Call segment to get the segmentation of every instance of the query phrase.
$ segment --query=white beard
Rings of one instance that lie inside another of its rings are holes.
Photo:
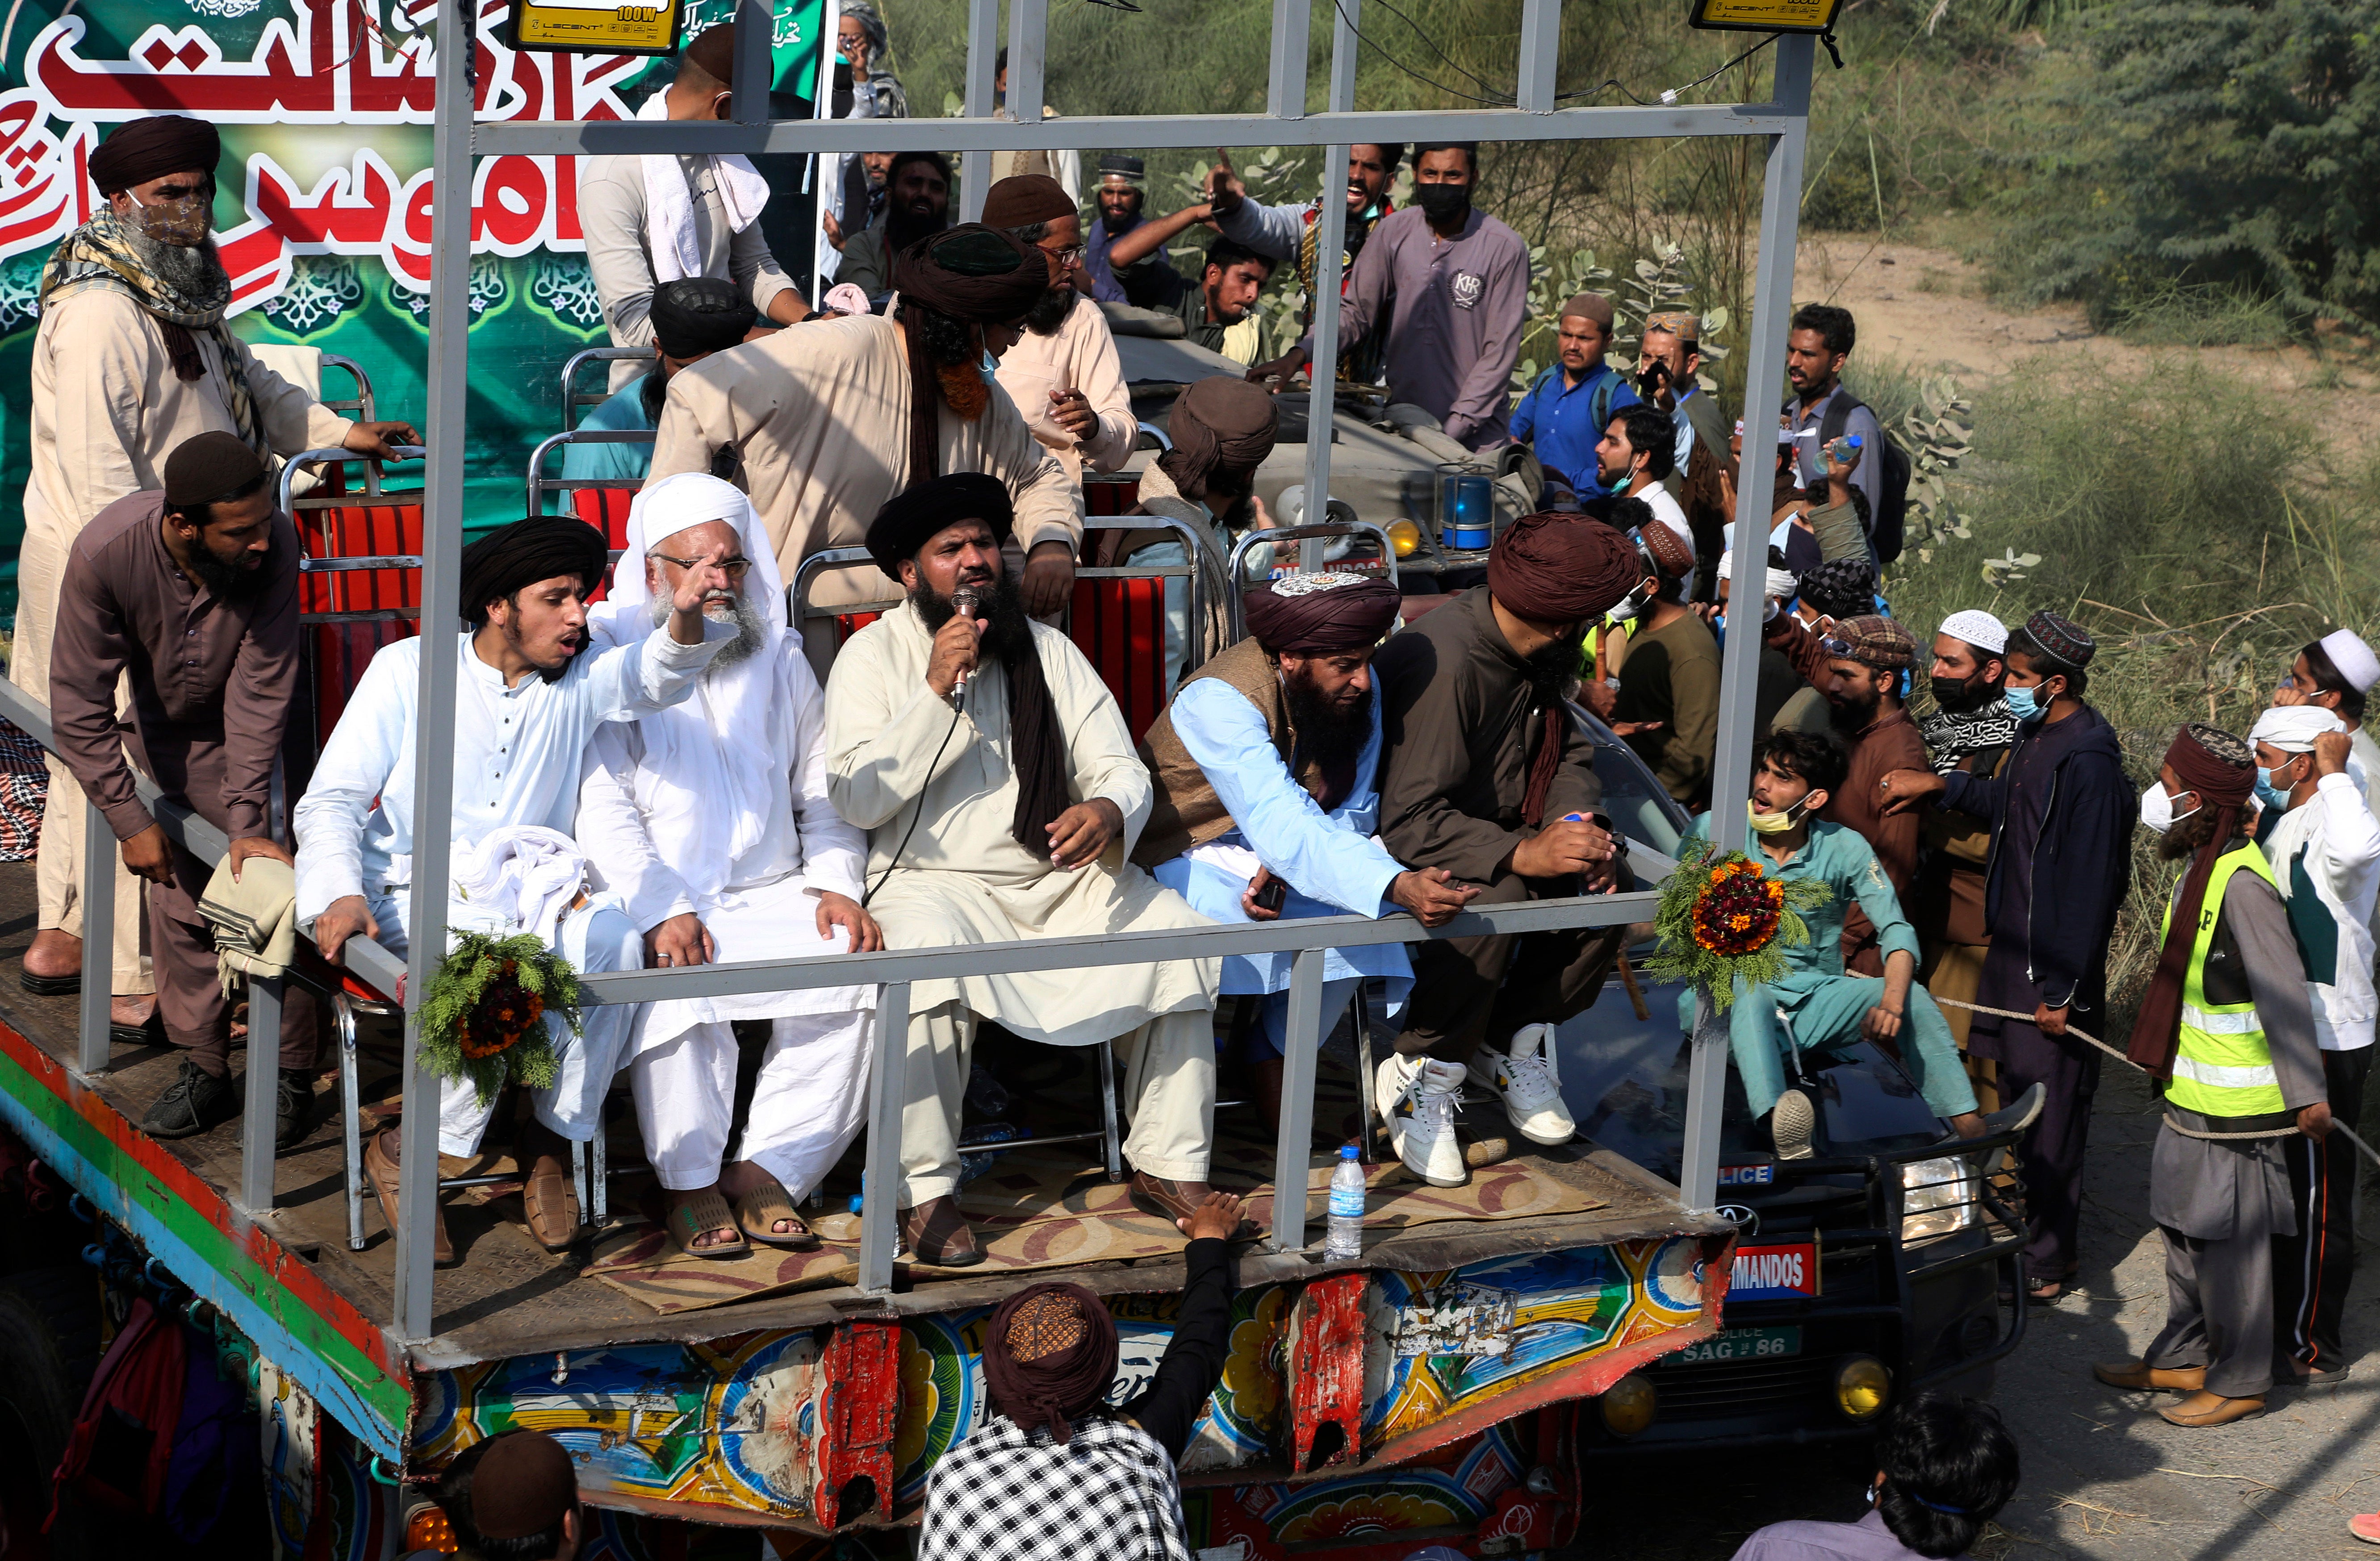
[[[706,604],[706,616],[710,606],[733,606],[733,620],[738,627],[737,637],[722,647],[711,659],[705,673],[724,671],[747,660],[762,650],[768,625],[759,610],[740,593],[724,600]],[[669,598],[654,597],[651,615],[656,629],[664,623],[674,610]]]

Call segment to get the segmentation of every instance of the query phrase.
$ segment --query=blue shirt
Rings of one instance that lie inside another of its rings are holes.
[[[1624,377],[1607,365],[1599,365],[1572,386],[1559,362],[1539,376],[1510,417],[1510,431],[1516,442],[1532,443],[1540,465],[1563,474],[1582,499],[1610,491],[1600,481],[1597,451],[1613,413],[1641,401]]]
[[[605,486],[640,489],[648,475],[653,445],[646,442],[572,443],[563,447],[563,478],[596,479]],[[651,432],[657,425],[645,412],[642,397],[644,381],[642,377],[623,387],[589,413],[578,426],[587,430]]]

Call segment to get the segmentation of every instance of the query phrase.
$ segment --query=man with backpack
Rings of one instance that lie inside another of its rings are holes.
[[[1856,326],[1851,311],[1832,305],[1806,304],[1795,311],[1789,329],[1787,373],[1794,393],[1784,410],[1793,441],[1795,466],[1805,490],[1823,488],[1828,471],[1824,449],[1844,436],[1858,438],[1863,456],[1850,476],[1853,490],[1861,495],[1871,554],[1879,564],[1894,562],[1901,551],[1910,466],[1906,454],[1886,438],[1875,413],[1841,384],[1840,372],[1856,342]]]
[[[1619,490],[1599,479],[1597,448],[1616,413],[1641,401],[1624,376],[1605,361],[1613,337],[1614,309],[1609,298],[1583,292],[1563,304],[1557,326],[1558,362],[1541,372],[1512,413],[1508,428],[1514,442],[1530,446],[1548,473],[1559,472],[1583,500]]]

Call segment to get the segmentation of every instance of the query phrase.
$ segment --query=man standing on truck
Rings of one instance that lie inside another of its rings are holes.
[[[108,505],[75,540],[61,584],[49,682],[57,752],[114,829],[126,866],[150,884],[149,931],[165,1038],[184,1054],[176,1078],[140,1123],[152,1138],[188,1138],[239,1113],[228,1063],[230,1005],[220,979],[212,933],[196,905],[213,867],[172,842],[136,794],[134,766],[229,837],[232,869],[259,856],[289,865],[291,853],[271,837],[268,805],[273,773],[298,681],[299,542],[289,520],[276,509],[263,459],[237,434],[216,430],[185,441],[164,460],[164,490],[133,494]],[[310,998],[292,987],[281,1010],[277,1145],[292,1146],[310,1126],[316,1013]],[[117,684],[130,672],[132,730],[118,726]],[[261,1041],[249,1047],[249,1066],[267,1054]]]
[[[1111,693],[1064,634],[1031,621],[1006,571],[1002,551],[1014,524],[1007,490],[995,478],[963,472],[921,482],[883,506],[868,530],[870,552],[909,599],[855,634],[835,661],[828,688],[826,744],[830,795],[839,816],[869,831],[869,902],[890,948],[932,948],[1039,938],[1089,941],[1123,932],[1209,926],[1180,898],[1125,860],[1148,815],[1151,784]],[[904,1078],[901,1188],[869,1190],[870,1209],[906,1204],[905,1240],[920,1263],[967,1266],[985,1258],[957,1204],[961,1109],[977,1025],[988,1019],[1021,1038],[1061,1047],[1119,1046],[1132,1129],[1125,1142],[1135,1204],[1169,1218],[1186,1217],[1207,1196],[1215,1097],[1212,1018],[1220,961],[1177,960],[1144,965],[949,977],[913,984]]]
[[[2265,854],[2249,837],[2249,804],[2257,776],[2253,750],[2238,736],[2193,722],[2176,734],[2155,780],[2140,798],[2139,819],[2157,834],[2160,858],[2189,863],[2168,904],[2161,952],[2128,1047],[2128,1057],[2163,1083],[2164,1114],[2150,1162],[2150,1213],[2166,1240],[2167,1321],[2142,1358],[2095,1365],[2097,1379],[2123,1390],[2177,1390],[2189,1396],[2157,1412],[2171,1424],[2192,1427],[2222,1425],[2262,1411],[2275,1369],[2274,1239],[2296,1232],[2283,1140],[2301,1132],[2319,1147],[2333,1125],[2311,998],[2289,913]]]
[[[1311,327],[1316,272],[1318,216],[1330,193],[1299,206],[1269,206],[1251,199],[1227,160],[1219,156],[1218,165],[1209,173],[1207,194],[1210,217],[1224,236],[1276,261],[1295,260],[1296,280],[1305,303],[1301,327]],[[1342,299],[1352,283],[1354,266],[1378,224],[1394,210],[1387,191],[1404,153],[1403,144],[1352,143],[1345,190],[1344,263],[1340,276]],[[1378,338],[1342,355],[1349,379],[1367,385],[1379,380],[1381,354]]]
[[[1375,917],[1396,904],[1429,926],[1443,925],[1479,891],[1454,884],[1446,869],[1406,870],[1377,839],[1381,728],[1370,667],[1375,648],[1394,624],[1402,598],[1395,585],[1376,576],[1325,573],[1292,575],[1243,596],[1248,636],[1204,664],[1148,731],[1139,750],[1155,780],[1155,801],[1133,859],[1205,915],[1222,923],[1348,914]],[[1249,1066],[1262,1111],[1279,1123],[1293,953],[1227,957],[1220,991],[1258,1004],[1258,1020],[1247,1028]],[[1386,944],[1326,952],[1322,1034],[1328,1035],[1362,980],[1386,982],[1388,1017],[1399,1012],[1412,978],[1404,946]]]
[[[167,454],[201,432],[229,430],[263,456],[336,447],[387,460],[420,436],[403,421],[349,422],[260,362],[225,321],[233,284],[209,235],[220,138],[211,123],[164,114],[123,124],[90,156],[89,174],[107,202],[59,244],[43,273],[30,373],[29,464],[10,681],[34,699],[48,700],[54,613],[72,540],[103,509],[131,493],[158,491]],[[39,929],[24,958],[22,984],[39,996],[80,991],[84,796],[67,766],[54,756],[38,854]],[[126,870],[115,880],[112,1017],[121,1039],[141,1043],[155,1006],[140,943],[140,882]]]
[[[565,834],[577,809],[582,762],[594,730],[603,722],[638,720],[686,699],[712,658],[736,638],[735,629],[707,618],[704,603],[728,587],[722,549],[680,574],[668,613],[646,636],[610,648],[589,650],[585,602],[610,562],[601,532],[572,517],[533,516],[496,530],[463,550],[457,614],[466,621],[456,672],[452,842],[457,854],[480,857],[490,838],[525,829]],[[401,956],[408,947],[421,638],[395,641],[374,657],[328,740],[306,793],[295,808],[298,923],[335,964],[348,938],[361,933]],[[567,1141],[587,1143],[601,1125],[601,1106],[628,1045],[637,1005],[600,1005],[586,1015],[581,1035],[548,1016],[560,1069],[552,1085],[532,1092],[536,1115],[516,1144],[530,1233],[548,1251],[565,1250],[578,1234]],[[450,927],[491,931],[537,930],[580,972],[642,968],[643,941],[613,894],[583,897],[551,926],[528,930],[491,907],[455,898],[449,906]],[[464,1077],[443,1083],[437,1138],[441,1155],[475,1156],[494,1107]],[[396,1132],[375,1135],[363,1156],[390,1229],[398,1228]],[[442,1214],[434,1224],[437,1262],[454,1261]]]
[[[2001,1098],[2013,1101],[2037,1082],[2045,1084],[2046,1103],[2018,1148],[2024,1164],[2030,1235],[2026,1251],[2031,1299],[2051,1302],[2077,1269],[2076,1240],[2088,1130],[2101,1053],[2066,1031],[2099,1032],[2104,1025],[2107,946],[2130,880],[2131,830],[2137,812],[2115,732],[2083,698],[2096,643],[2078,624],[2045,610],[2010,634],[2004,651],[2004,699],[2019,724],[2012,751],[1996,775],[1911,768],[1888,773],[1877,785],[1886,811],[1898,813],[1928,799],[1991,823],[1993,845],[1986,871],[1985,914],[1990,941],[1974,998],[1979,1010],[1970,1024],[1969,1055],[1994,1061]]]
[[[1547,513],[1521,517],[1494,540],[1487,580],[1392,637],[1375,658],[1383,688],[1385,756],[1379,835],[1395,860],[1482,887],[1475,904],[1500,905],[1611,889],[1621,872],[1621,848],[1599,805],[1593,743],[1567,713],[1586,631],[1641,581],[1634,546],[1614,527],[1582,515]],[[1555,1024],[1592,1005],[1620,950],[1621,929],[1585,928],[1429,940],[1413,948],[1415,984],[1403,1027],[1372,1087],[1406,1168],[1434,1186],[1460,1186],[1467,1180],[1466,1155],[1455,1133],[1452,1108],[1466,1078],[1496,1092],[1519,1132],[1539,1144],[1566,1144],[1576,1130],[1547,1062]]]

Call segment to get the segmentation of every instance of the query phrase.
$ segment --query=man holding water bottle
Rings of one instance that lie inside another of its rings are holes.
[[[1820,454],[1821,432],[1838,398],[1851,403],[1840,423],[1842,437],[1857,439],[1859,448],[1871,451],[1882,448],[1883,433],[1876,416],[1843,385],[1840,374],[1856,342],[1856,325],[1851,311],[1829,304],[1803,305],[1791,319],[1786,369],[1794,393],[1784,409],[1794,442],[1794,463],[1804,488],[1814,494],[1827,488],[1828,464]],[[1857,462],[1848,475],[1851,484],[1864,499],[1863,525],[1872,528],[1881,505],[1882,462]]]

